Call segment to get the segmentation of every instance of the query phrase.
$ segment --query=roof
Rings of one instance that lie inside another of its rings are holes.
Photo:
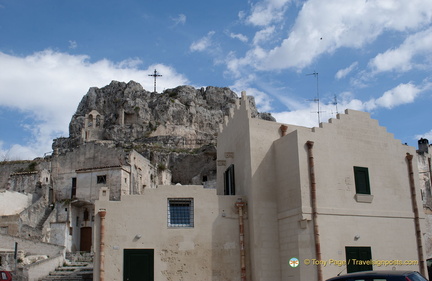
[[[115,169],[122,168],[122,166],[120,165],[113,165],[111,166],[102,166],[96,167],[84,168],[76,169],[76,172],[81,172],[97,170],[111,169]]]

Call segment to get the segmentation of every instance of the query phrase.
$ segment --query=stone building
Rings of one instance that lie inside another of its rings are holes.
[[[421,206],[416,150],[398,141],[366,113],[349,110],[317,128],[307,128],[251,118],[249,106],[245,93],[222,125],[217,142],[217,189],[206,189],[202,186],[158,186],[154,189],[145,190],[143,194],[122,196],[121,201],[112,201],[109,188],[101,189],[95,205],[95,280],[109,276],[110,280],[143,276],[140,280],[245,280],[316,280],[320,281],[343,272],[350,272],[368,269],[405,269],[425,272],[424,217]],[[137,269],[134,264],[146,264]]]
[[[425,237],[426,259],[432,259],[432,202],[431,179],[432,170],[431,167],[431,148],[427,139],[422,138],[418,142],[417,158],[418,164],[420,184],[421,193],[422,197],[423,208],[425,215],[425,220],[426,230]]]
[[[24,238],[29,238],[64,246],[68,252],[82,251],[87,252],[92,252],[92,238],[94,219],[94,202],[97,198],[101,187],[110,189],[110,200],[120,200],[121,196],[129,194],[142,194],[145,188],[155,188],[157,184],[171,184],[171,179],[169,169],[159,170],[140,154],[133,150],[129,151],[116,147],[108,141],[91,141],[79,146],[73,150],[60,154],[53,154],[49,159],[36,164],[38,169],[10,174],[7,184],[7,188],[0,197],[5,201],[10,197],[19,200],[14,212],[4,213],[0,221],[0,227],[1,233]]]
[[[250,272],[254,280],[321,280],[343,272],[349,272],[366,269],[383,269],[377,264],[358,268],[352,261],[363,259],[378,261],[395,260],[419,264],[413,265],[393,265],[397,269],[413,269],[425,272],[425,253],[422,240],[424,216],[420,209],[421,201],[415,148],[402,144],[397,140],[366,113],[349,110],[317,128],[306,128],[251,119],[246,105],[242,106],[228,119],[218,139],[218,194],[233,194],[245,196],[248,203],[250,238],[249,236]],[[301,263],[298,267],[289,267],[289,260],[295,256]],[[313,260],[323,263],[314,265]]]

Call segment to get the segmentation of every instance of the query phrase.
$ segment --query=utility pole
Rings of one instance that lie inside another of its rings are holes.
[[[163,75],[158,74],[156,69],[155,69],[153,74],[149,74],[148,76],[150,76],[154,77],[154,93],[156,93],[156,81],[157,77],[161,77]]]

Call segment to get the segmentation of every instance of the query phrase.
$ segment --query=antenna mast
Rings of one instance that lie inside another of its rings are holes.
[[[316,79],[316,98],[315,98],[311,101],[317,102],[317,108],[318,122],[318,126],[321,122],[320,121],[320,112],[321,114],[320,108],[320,104],[319,89],[319,85],[318,74],[315,70],[314,72],[310,74],[306,74],[309,75],[307,76],[314,75]]]
[[[336,113],[336,114],[340,113],[338,111],[338,103],[336,94],[335,93],[334,98],[333,105],[335,105]]]
[[[154,93],[156,93],[156,81],[157,77],[161,77],[163,75],[158,74],[156,69],[155,69],[153,74],[149,74],[148,76],[150,76],[154,77]]]

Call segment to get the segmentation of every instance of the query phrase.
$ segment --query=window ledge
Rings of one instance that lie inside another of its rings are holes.
[[[373,197],[373,195],[367,194],[356,194],[355,196],[355,200],[360,203],[372,203]]]

